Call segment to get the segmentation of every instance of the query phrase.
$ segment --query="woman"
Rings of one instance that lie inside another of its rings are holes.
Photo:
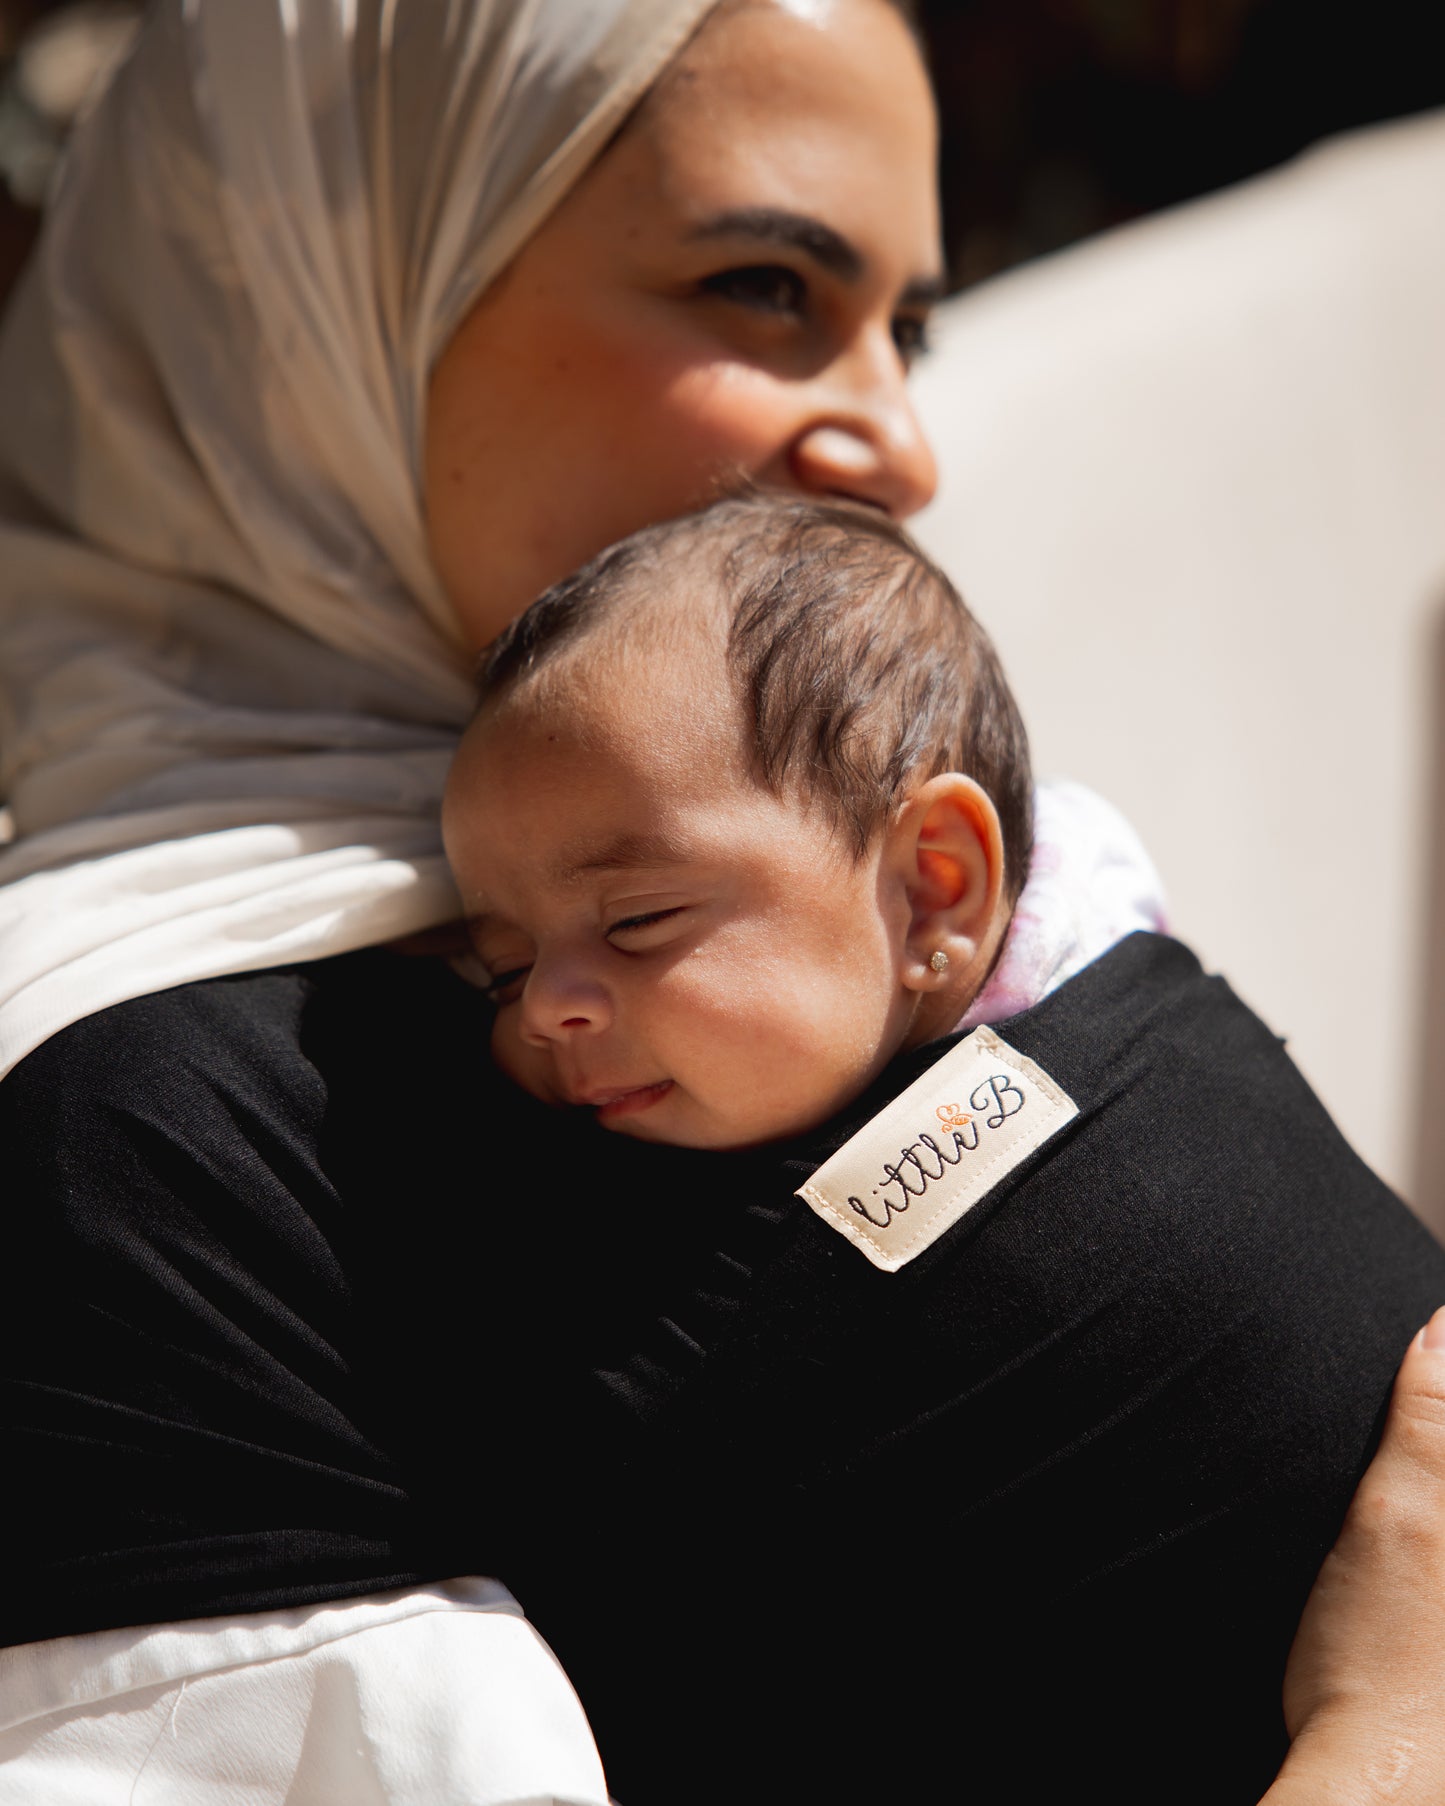
[[[16,836],[0,864],[6,1078],[0,1114],[26,1284],[6,1327],[26,1516],[4,1634],[29,1694],[12,1734],[74,1750],[125,1701],[141,1764],[175,1758],[181,1791],[249,1756],[252,1787],[291,1797],[597,1797],[601,1782],[573,1705],[495,1587],[429,1586],[472,1571],[536,1579],[563,1645],[612,1640],[623,1684],[653,1632],[626,1625],[629,1596],[656,1598],[677,1548],[620,1520],[706,1501],[637,1488],[660,1477],[593,1395],[636,1398],[637,1326],[671,1325],[650,1287],[709,1253],[686,1211],[649,1219],[649,1264],[612,1267],[597,1299],[593,1241],[570,1219],[559,1236],[538,1173],[612,1158],[489,1094],[477,1000],[434,963],[354,952],[433,928],[456,910],[434,829],[443,771],[467,706],[469,657],[542,584],[630,527],[683,510],[739,475],[911,512],[935,481],[903,384],[940,278],[928,85],[904,20],[885,0],[723,4],[684,0],[523,7],[179,1],[156,8],[137,51],[79,140],[0,350],[6,792]],[[648,1775],[648,1744],[668,1744],[656,1702],[607,1701],[637,1792],[708,1792],[728,1763]],[[1095,951],[1148,917],[1133,896],[1093,931]],[[918,1737],[870,1746],[903,1786]],[[178,1729],[185,1690],[207,1694],[195,1752]],[[1383,1393],[1382,1357],[1396,1322],[1377,1323],[1364,1393]],[[1077,945],[1042,961],[1033,995],[1074,968]],[[1352,1479],[1368,1437],[1356,1421],[1336,1455]],[[603,1524],[636,1570],[611,1571]],[[760,1752],[762,1716],[735,1741]]]

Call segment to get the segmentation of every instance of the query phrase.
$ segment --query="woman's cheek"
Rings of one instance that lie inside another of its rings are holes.
[[[685,514],[713,499],[720,486],[770,476],[776,439],[766,386],[722,368],[690,369],[659,385],[657,369],[640,356],[634,367],[615,361],[605,384],[595,384],[589,399],[590,422],[574,419],[552,448],[554,468],[571,476],[549,484],[544,498],[530,510],[556,565],[558,547],[568,547],[571,567],[636,529]]]
[[[756,368],[732,362],[720,361],[684,372],[671,387],[664,401],[675,452],[711,478],[732,474],[760,476],[788,443],[790,421],[781,384]]]
[[[593,483],[615,500],[607,523],[611,538],[654,521],[678,516],[712,499],[720,483],[782,477],[786,450],[802,426],[807,406],[806,388],[723,343],[678,303],[670,301],[621,321],[602,321],[570,349],[558,381],[568,397],[564,428],[554,434],[560,464],[581,457],[592,468],[573,469],[584,490]]]

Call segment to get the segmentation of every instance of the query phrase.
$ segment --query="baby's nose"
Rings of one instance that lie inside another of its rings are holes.
[[[605,988],[579,966],[563,960],[545,962],[539,959],[528,975],[520,1003],[522,1038],[533,1046],[545,1046],[577,1036],[600,1032],[610,1026],[613,1015],[611,1001]]]

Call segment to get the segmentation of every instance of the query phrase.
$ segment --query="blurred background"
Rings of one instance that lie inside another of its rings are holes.
[[[1343,6],[1325,0],[920,0],[943,116],[942,185],[953,286],[916,391],[940,456],[943,490],[919,528],[995,634],[1030,724],[1039,772],[1086,781],[1126,812],[1161,869],[1176,929],[1280,1031],[1351,1141],[1435,1228],[1445,1233],[1445,66],[1436,47],[1440,9],[1418,0]],[[24,260],[66,130],[98,72],[122,50],[139,14],[133,0],[0,0],[0,296]]]
[[[125,48],[136,27],[141,6],[131,0],[0,0],[0,298],[7,292],[32,243],[45,191],[65,137],[87,94]]]

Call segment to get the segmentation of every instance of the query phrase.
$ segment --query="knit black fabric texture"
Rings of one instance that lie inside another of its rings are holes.
[[[1116,1801],[1256,1802],[1283,1755],[1279,1679],[1304,1597],[1368,1458],[1402,1349],[1445,1292],[1445,1255],[1347,1148],[1271,1033],[1177,943],[1141,934],[999,1031],[1073,1096],[1081,1115],[899,1274],[884,1274],[791,1195],[796,1185],[942,1050],[911,1052],[838,1120],[796,1144],[724,1156],[646,1147],[515,1096],[486,1065],[486,1007],[441,968],[378,953],[187,987],[110,1010],[55,1037],[0,1087],[11,1283],[5,1330],[14,1568],[0,1606],[5,1640],[339,1597],[466,1571],[495,1573],[516,1592],[575,1680],[625,1806],[707,1800],[1054,1799],[1091,1784]]]

